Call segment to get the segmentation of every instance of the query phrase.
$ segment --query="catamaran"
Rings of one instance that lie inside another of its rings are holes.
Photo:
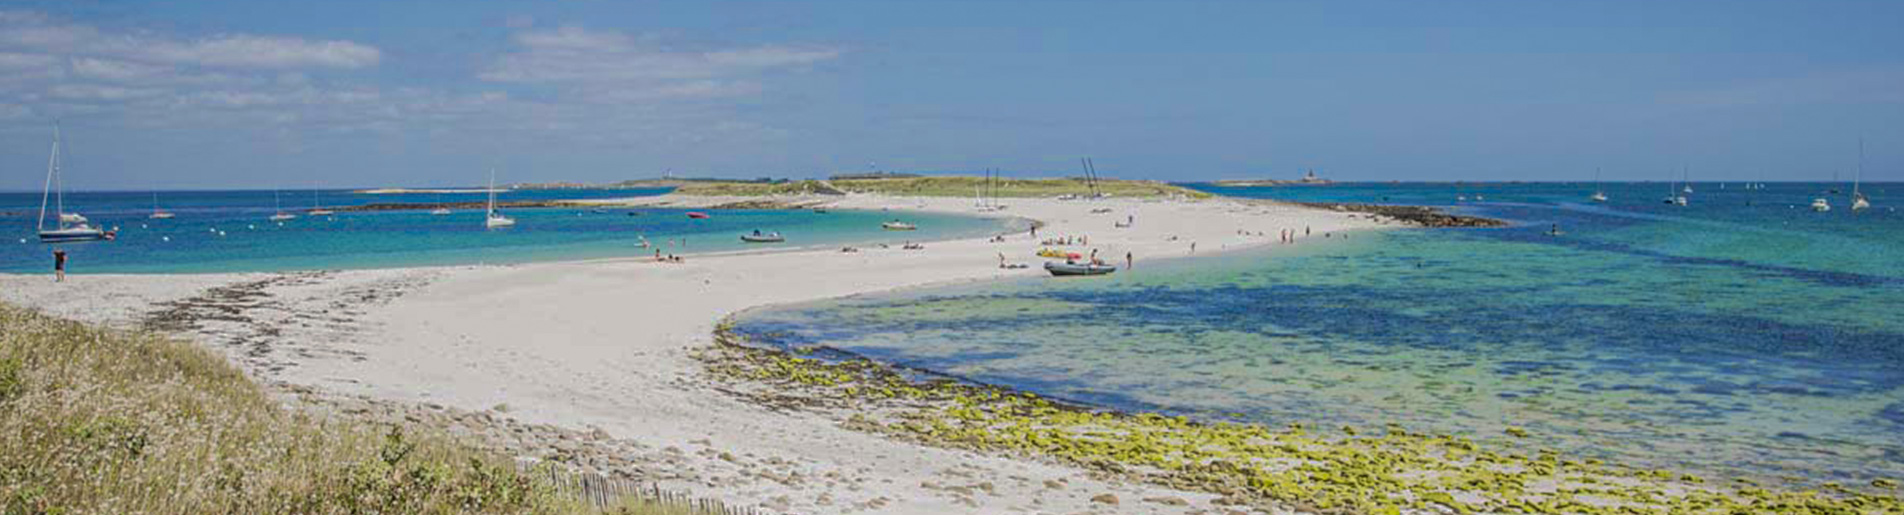
[[[1860,189],[1864,155],[1864,145],[1863,138],[1859,139],[1859,155],[1858,166],[1854,180],[1854,185],[1852,193],[1851,211],[1855,212],[1870,208],[1870,204],[1867,198],[1862,194]]]
[[[61,140],[59,125],[55,123],[55,132],[49,159],[48,172],[37,227],[38,236],[42,242],[59,242],[109,240],[115,238],[115,232],[92,226],[87,218],[80,214],[66,212],[63,201],[64,191],[60,163]],[[45,223],[50,200],[54,209],[56,222],[53,229],[48,229]]]
[[[486,228],[506,227],[515,225],[515,219],[508,217],[497,211],[496,206],[495,171],[492,169],[488,190],[489,194],[487,212],[485,220],[485,224]]]
[[[155,191],[153,194],[153,210],[149,217],[151,219],[171,219],[175,217],[173,213],[161,210],[158,203],[158,196]]]
[[[287,212],[282,209],[280,192],[274,189],[274,204],[276,207],[276,213],[268,218],[270,221],[279,222],[290,220],[297,218],[297,215]]]

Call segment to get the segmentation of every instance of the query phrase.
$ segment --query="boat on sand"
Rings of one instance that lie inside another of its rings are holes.
[[[1065,262],[1063,263],[1053,261],[1044,263],[1044,268],[1054,276],[1079,276],[1106,275],[1116,271],[1117,267],[1113,265],[1103,264]]]

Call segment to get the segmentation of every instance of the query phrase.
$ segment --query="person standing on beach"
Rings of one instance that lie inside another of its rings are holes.
[[[1126,268],[1128,270],[1134,268],[1134,260],[1132,252],[1127,251],[1126,260],[1127,261]]]
[[[66,251],[57,248],[53,251],[54,265],[54,269],[56,277],[56,282],[63,282],[65,278],[65,270],[68,257]]]
[[[1190,245],[1190,253],[1193,255],[1196,249],[1196,244],[1197,243],[1193,242]]]

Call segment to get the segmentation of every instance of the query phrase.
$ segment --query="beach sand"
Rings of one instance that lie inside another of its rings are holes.
[[[558,263],[263,274],[151,275],[76,275],[59,285],[46,276],[0,275],[0,300],[79,320],[171,330],[223,351],[261,381],[291,393],[401,403],[449,412],[446,420],[485,419],[556,428],[540,432],[515,429],[458,431],[495,440],[497,431],[554,440],[516,449],[526,455],[573,454],[583,447],[629,454],[600,467],[623,467],[663,487],[773,512],[982,513],[1222,513],[1210,495],[1100,478],[1066,465],[915,445],[840,427],[840,414],[811,411],[775,411],[720,391],[690,353],[711,343],[714,324],[727,315],[755,307],[942,284],[1043,275],[1038,241],[1020,230],[1001,243],[978,239],[926,242],[923,250],[869,247],[852,254],[830,249],[686,256],[685,263],[660,263],[644,258]],[[1388,225],[1351,213],[1225,199],[1060,201],[1047,199],[1004,199],[1009,209],[981,214],[1040,221],[1039,237],[1086,236],[1103,258],[1121,266],[1126,251],[1136,256],[1136,268],[1118,274],[1143,274],[1146,261],[1213,253],[1276,244],[1278,230],[1310,228],[1313,235]],[[835,209],[889,210],[900,220],[913,210],[974,214],[970,199],[854,196],[819,198]],[[719,205],[734,199],[664,196],[619,202],[683,207]],[[998,269],[998,254],[1031,268]],[[1117,504],[1093,500],[1114,494]],[[1131,228],[1113,227],[1133,217]]]

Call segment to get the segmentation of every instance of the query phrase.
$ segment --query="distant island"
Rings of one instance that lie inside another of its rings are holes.
[[[1224,180],[1215,181],[1214,184],[1222,186],[1243,187],[1256,187],[1298,185],[1322,185],[1333,184],[1332,180],[1319,178],[1312,168],[1302,178],[1294,180],[1264,179]]]

